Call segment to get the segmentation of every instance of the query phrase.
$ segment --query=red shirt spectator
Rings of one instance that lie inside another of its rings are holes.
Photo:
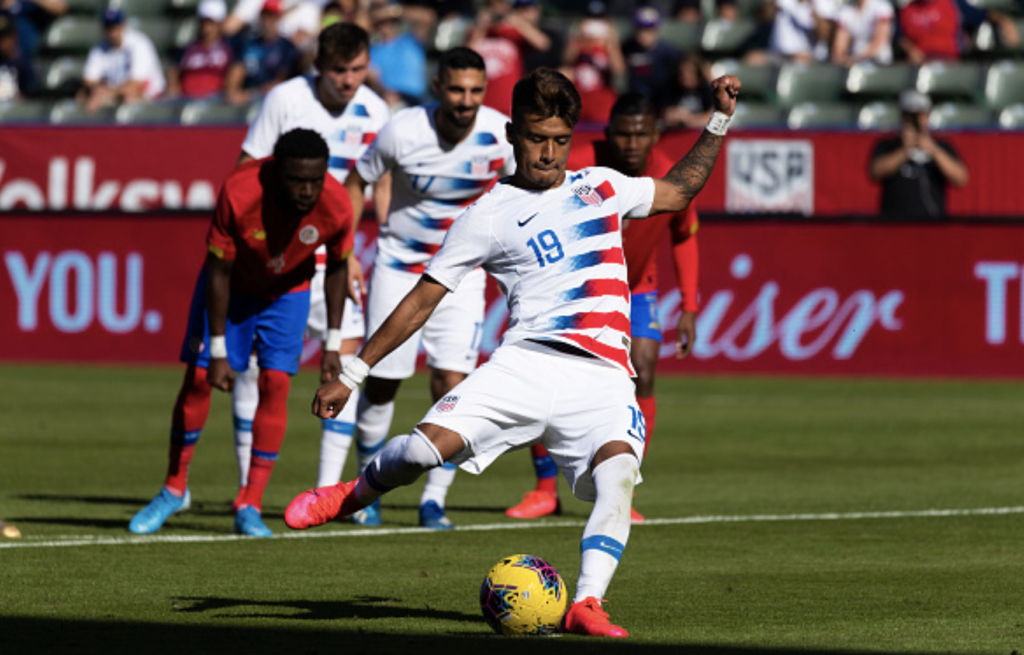
[[[899,44],[907,54],[908,59],[916,65],[932,59],[960,59],[963,35],[960,24],[960,14],[953,0],[913,0],[900,10],[898,16],[902,36]]]
[[[204,0],[198,5],[197,14],[199,21],[199,38],[185,49],[177,65],[168,70],[169,94],[190,97],[203,97],[222,92],[227,72],[234,59],[233,50],[223,36],[222,26],[227,14],[226,5],[223,0]]]

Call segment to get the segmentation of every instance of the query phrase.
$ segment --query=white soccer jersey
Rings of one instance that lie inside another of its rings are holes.
[[[562,186],[544,191],[523,190],[503,180],[456,220],[425,273],[452,291],[466,274],[479,265],[492,275],[506,294],[510,315],[508,328],[502,340],[503,345],[526,339],[564,342],[583,349],[633,374],[629,358],[630,330],[630,295],[622,247],[621,227],[623,219],[647,217],[654,198],[654,184],[651,178],[631,178],[608,168],[596,167],[568,173]]]
[[[276,86],[268,93],[242,144],[242,150],[256,159],[271,156],[276,140],[283,134],[295,128],[314,129],[326,140],[330,153],[329,168],[331,175],[343,183],[351,169],[390,118],[389,107],[378,95],[365,86],[361,86],[341,114],[330,113],[317,99],[314,76],[302,76],[290,80]]]
[[[480,107],[472,132],[454,147],[439,140],[434,117],[438,103],[401,110],[395,115],[357,164],[357,170],[364,180],[373,183],[388,171],[392,172],[392,195],[388,219],[378,238],[378,251],[375,265],[383,265],[413,273],[422,273],[430,259],[438,250],[447,230],[459,214],[485,192],[499,176],[513,172],[515,167],[511,146],[505,138],[506,116],[485,106]]]
[[[858,4],[844,6],[838,13],[838,22],[849,32],[851,39],[851,54],[856,57],[863,57],[870,47],[874,39],[875,32],[880,24],[893,21],[895,18],[893,9],[887,0],[869,0],[862,5]],[[885,43],[873,59],[879,63],[886,64],[892,63],[892,53],[891,44]]]

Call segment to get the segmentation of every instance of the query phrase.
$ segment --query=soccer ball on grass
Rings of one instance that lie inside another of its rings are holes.
[[[480,603],[485,620],[497,633],[512,636],[535,636],[551,634],[558,630],[566,610],[567,596],[565,585],[558,573],[552,566],[539,557],[522,554],[518,554],[504,558],[492,567],[485,577],[480,590]]]

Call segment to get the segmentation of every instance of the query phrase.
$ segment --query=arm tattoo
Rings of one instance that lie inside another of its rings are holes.
[[[704,186],[713,168],[724,141],[724,137],[712,134],[705,129],[694,145],[686,155],[675,164],[662,180],[671,184],[676,188],[681,198],[688,204]]]

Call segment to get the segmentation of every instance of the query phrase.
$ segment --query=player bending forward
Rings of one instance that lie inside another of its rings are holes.
[[[425,472],[449,461],[478,474],[503,452],[539,441],[544,443],[578,498],[595,502],[581,541],[581,566],[575,598],[565,618],[565,631],[588,635],[626,637],[627,631],[611,623],[600,605],[628,540],[633,489],[638,480],[644,442],[644,419],[636,401],[629,355],[629,291],[622,249],[621,220],[684,210],[706,182],[722,145],[741,82],[729,75],[712,82],[716,112],[691,150],[661,179],[627,177],[611,169],[594,167],[571,173],[565,170],[573,130],[581,110],[580,97],[567,77],[542,67],[515,84],[511,122],[505,132],[516,156],[516,174],[504,179],[457,219],[418,283],[336,380],[321,387],[313,399],[312,412],[322,418],[336,415],[373,365],[417,331],[444,296],[478,265],[495,277],[507,295],[511,318],[501,345],[487,362],[432,407],[412,434],[393,438],[355,481],[303,492],[290,503],[284,516],[289,527],[304,529],[359,510],[393,488],[410,484]]]

